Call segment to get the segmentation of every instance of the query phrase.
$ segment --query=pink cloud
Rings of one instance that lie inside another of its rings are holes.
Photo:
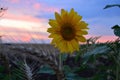
[[[4,28],[5,29],[4,32],[0,32],[3,33],[4,33],[3,38],[2,39],[6,42],[29,42],[27,43],[32,42],[36,43],[42,40],[44,41],[49,40],[49,41],[52,40],[48,38],[48,34],[42,34],[38,32],[39,33],[29,32],[29,33],[26,31],[21,29],[20,31],[20,29],[16,29],[12,28],[13,29],[7,28],[6,29]],[[96,41],[99,42],[103,43],[109,41],[114,41],[118,38],[115,36],[111,36],[113,35],[109,36],[102,36]],[[88,38],[87,39],[91,37],[97,37],[99,36],[92,35],[88,35],[84,37]],[[2,30],[4,29],[0,29],[0,31]]]
[[[34,17],[30,15],[24,15],[20,14],[22,15],[16,14],[12,14],[8,12],[8,14],[7,12],[4,16],[4,18],[16,20],[19,20],[32,22],[38,22],[47,21],[47,20],[43,18],[39,19]]]
[[[6,0],[4,1],[8,1],[12,3],[17,3],[21,0]]]
[[[31,40],[38,40],[36,41],[46,40],[49,38],[47,37],[48,35],[43,33],[37,32],[38,33],[34,32],[29,32],[26,30],[14,28],[10,28],[6,27],[5,29],[5,27],[1,27],[0,30],[0,34],[4,36],[2,38],[3,42],[31,42]]]
[[[54,7],[46,5],[46,4],[39,3],[35,3],[33,6],[33,9],[38,10],[45,12],[58,12],[59,10],[59,8]]]
[[[59,9],[54,7],[49,7],[45,9],[47,10],[45,11],[50,12],[59,12]]]
[[[116,36],[110,35],[106,35],[102,36],[101,35],[100,38],[96,41],[99,42],[103,43],[109,41],[114,41],[118,38]],[[85,36],[87,39],[92,37],[100,37],[98,35],[89,35]]]
[[[48,20],[44,18],[37,18],[32,16],[26,15],[16,15],[8,13],[9,14],[5,14],[1,20],[0,25],[4,27],[7,27],[12,28],[12,27],[26,30],[30,31],[34,31],[32,32],[37,31],[42,32],[46,32],[48,25]]]
[[[41,8],[41,4],[40,3],[36,3],[33,5],[34,9],[39,10]]]
[[[0,26],[0,35],[3,35],[3,38],[2,38],[4,42],[32,42],[30,41],[34,39],[38,41],[39,40],[47,40],[47,35],[45,30],[48,26],[47,25],[47,19],[41,18],[41,19],[28,15],[21,15],[23,14],[19,15],[8,13],[6,13],[1,20],[1,23],[0,24],[3,26]],[[27,27],[25,28],[22,26],[18,27],[19,25],[23,24],[21,25],[26,24],[23,26]],[[14,24],[16,25],[11,25],[11,22]],[[6,21],[8,22],[6,26]]]
[[[103,36],[97,41],[101,42],[114,41],[118,38],[115,36]]]

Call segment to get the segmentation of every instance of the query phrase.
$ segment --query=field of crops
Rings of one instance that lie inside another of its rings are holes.
[[[120,42],[119,40],[113,41],[115,42],[97,43],[93,40],[95,39],[91,39],[88,43],[81,45],[80,46],[80,51],[74,52],[72,55],[68,54],[59,54],[59,50],[55,49],[52,45],[48,44],[11,44],[13,43],[5,44],[1,44],[0,47],[0,80],[58,80],[62,79],[69,80],[119,80],[120,78],[120,68],[119,70],[120,64]],[[61,56],[61,59],[58,57]],[[62,61],[62,65],[61,63]]]

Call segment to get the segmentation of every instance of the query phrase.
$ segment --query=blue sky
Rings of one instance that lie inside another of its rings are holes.
[[[111,28],[112,26],[116,24],[120,24],[120,8],[116,7],[106,9],[102,9],[108,4],[115,4],[120,2],[119,0],[75,0],[77,1],[69,0],[59,1],[53,0],[48,2],[48,0],[45,0],[44,2],[51,6],[53,6],[53,5],[59,8],[63,8],[69,11],[72,8],[76,9],[74,10],[76,11],[81,15],[83,16],[83,20],[84,20],[88,23],[90,28],[89,33],[93,35],[95,34],[96,35],[111,35],[113,34]],[[50,18],[50,17],[55,15],[51,14],[49,15],[52,15],[47,17]],[[39,0],[40,2],[42,1],[40,0]]]
[[[101,36],[103,37],[99,40],[102,42],[115,39],[117,37],[115,37],[111,28],[113,26],[117,24],[119,24],[120,26],[120,8],[116,7],[109,8],[107,9],[102,9],[108,4],[120,4],[120,1],[118,0],[58,0],[60,1],[56,0],[1,0],[0,3],[1,1],[0,5],[4,7],[4,6],[8,8],[7,13],[6,11],[0,22],[1,28],[0,30],[5,30],[0,32],[2,33],[0,34],[5,34],[5,36],[7,31],[9,31],[10,33],[10,37],[11,35],[13,39],[15,35],[16,39],[17,38],[15,34],[19,35],[18,34],[22,31],[25,35],[26,32],[26,36],[24,36],[22,35],[23,38],[27,38],[24,40],[31,41],[33,38],[38,41],[40,39],[47,39],[48,34],[46,31],[48,27],[51,27],[48,24],[48,20],[54,18],[54,12],[56,12],[56,10],[59,14],[62,8],[66,10],[70,11],[71,8],[74,8],[76,12],[77,12],[82,16],[84,21],[86,21],[89,25],[87,26],[91,29],[89,29],[89,36],[88,34],[87,38],[94,36]],[[33,37],[29,37],[29,39],[27,39],[28,33],[29,31],[32,36]],[[15,40],[22,41],[21,37]],[[3,38],[6,39],[7,39],[7,37]],[[8,23],[8,25],[5,24]],[[21,28],[20,26],[21,24]],[[10,29],[8,30],[6,29]],[[36,34],[33,34],[34,33]],[[11,29],[11,31],[10,30]]]

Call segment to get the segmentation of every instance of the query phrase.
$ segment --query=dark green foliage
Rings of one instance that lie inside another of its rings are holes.
[[[114,30],[114,34],[119,37],[120,37],[120,26],[119,25],[115,25],[111,28]]]
[[[63,66],[62,70],[63,70],[65,76],[65,80],[118,80],[120,79],[119,74],[120,76],[120,68],[119,70],[120,64],[120,44],[120,40],[118,39],[113,42],[99,43],[95,42],[95,41],[88,45],[88,44],[81,45],[80,49],[81,50],[72,55],[64,54],[61,55],[61,61],[63,62]],[[31,73],[35,73],[34,74],[39,77],[38,78],[32,77],[36,80],[40,80],[38,79],[45,80],[56,80],[56,72],[52,69],[50,65],[47,64],[37,65],[39,67],[35,67],[37,66],[33,63],[37,63],[33,60],[31,60],[29,61],[28,59],[24,60],[25,59],[20,59],[16,58],[18,59],[14,65],[15,66],[10,67],[10,75],[4,73],[5,68],[6,70],[5,66],[0,66],[0,80],[29,80],[27,77],[27,73],[28,75],[26,68],[27,67],[31,68]],[[37,70],[35,71],[32,69],[37,68]],[[94,40],[96,39],[92,39],[90,40]],[[29,65],[32,64],[31,66]],[[12,59],[11,57],[10,59]]]
[[[41,66],[40,71],[39,69],[38,73],[48,74],[55,75],[54,69],[53,71],[52,68],[48,65],[43,65],[45,66]]]
[[[120,8],[120,4],[110,4],[112,5],[107,5],[103,8],[105,9],[112,8],[112,7],[116,7]]]

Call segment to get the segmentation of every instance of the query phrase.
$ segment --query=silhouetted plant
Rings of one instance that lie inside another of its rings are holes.
[[[108,9],[109,8],[116,7],[120,8],[120,4],[110,4],[112,5],[107,5],[102,9]]]

